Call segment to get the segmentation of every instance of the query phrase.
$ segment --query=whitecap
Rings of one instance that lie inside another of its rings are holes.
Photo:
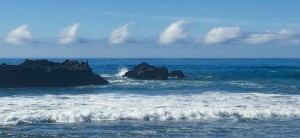
[[[93,94],[71,95],[55,95],[29,96],[0,97],[0,125],[14,125],[22,123],[30,123],[51,122],[64,123],[87,122],[91,122],[107,120],[157,120],[161,121],[170,120],[179,120],[183,119],[188,120],[198,119],[199,120],[230,118],[253,119],[288,118],[300,117],[300,95],[294,95],[267,94],[259,93],[232,93],[210,92],[199,94],[177,95],[166,95],[154,96],[134,94]]]
[[[127,71],[128,73],[128,69],[126,67],[122,67],[118,70],[120,71],[115,75],[119,77],[120,77],[124,76]]]

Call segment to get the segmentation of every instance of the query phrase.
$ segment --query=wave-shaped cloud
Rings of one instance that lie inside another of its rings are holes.
[[[241,36],[241,29],[238,27],[215,27],[204,36],[204,43],[209,44],[214,44],[223,43],[229,40],[231,40],[237,38]]]
[[[110,35],[109,40],[109,42],[112,44],[118,44],[122,43],[127,42],[130,40],[131,40],[131,35],[129,31],[129,27],[135,24],[134,22],[131,22],[127,23],[124,25],[115,29],[115,31],[114,29]]]
[[[184,27],[188,22],[183,20],[179,20],[172,23],[160,34],[159,39],[159,43],[164,44],[169,44],[175,42],[179,40],[183,40],[187,38],[189,34],[185,27]]]
[[[277,32],[273,32],[257,33],[250,34],[246,39],[245,42],[249,44],[260,44],[272,42],[276,41],[287,42],[291,42],[293,41],[296,34],[292,33],[291,31],[286,29],[283,29]]]
[[[5,39],[6,42],[10,44],[23,44],[28,42],[32,40],[32,36],[31,33],[28,28],[29,28],[28,25],[24,24],[16,28],[9,32]]]
[[[252,32],[243,30],[239,27],[215,27],[200,37],[198,36],[191,36],[189,31],[187,29],[189,22],[182,20],[178,20],[173,22],[158,35],[158,40],[156,36],[141,38],[134,38],[130,32],[130,27],[136,23],[132,22],[129,22],[113,30],[110,35],[108,39],[101,39],[102,43],[118,44],[131,42],[133,41],[139,44],[157,44],[157,42],[161,44],[169,44],[174,43],[189,44],[193,45],[197,44],[202,45],[214,45],[212,44],[225,45],[233,42],[236,44],[242,45],[269,44],[282,44],[280,45],[289,44],[300,44],[300,33],[294,32],[287,29],[282,29],[278,31],[270,32],[272,31],[260,32]],[[30,31],[28,25],[24,24],[10,31],[4,39],[6,43],[11,44],[23,44],[35,42],[49,43],[53,43],[53,39],[47,38],[33,39]],[[79,23],[75,23],[61,30],[57,41],[61,44],[80,43],[84,42],[89,43],[99,42],[98,40],[86,39],[80,39],[77,34],[77,31],[79,27]]]
[[[80,25],[79,23],[74,23],[76,24],[71,25],[66,28],[61,30],[59,35],[58,42],[61,44],[68,44],[72,43],[76,41],[78,37],[77,34],[77,29],[78,29]]]

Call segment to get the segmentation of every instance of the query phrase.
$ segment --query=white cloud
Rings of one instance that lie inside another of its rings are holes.
[[[277,34],[269,33],[263,33],[259,34],[252,34],[246,39],[246,43],[250,44],[254,44],[265,43],[269,42],[275,39],[276,35]]]
[[[58,42],[61,44],[68,44],[73,42],[77,40],[77,29],[79,28],[79,24],[77,23],[74,24],[60,31],[59,38],[58,37]]]
[[[22,25],[16,28],[9,32],[6,38],[5,39],[6,42],[12,44],[23,44],[30,41],[32,38],[30,31],[28,30],[28,26],[25,24]]]
[[[109,42],[113,44],[118,44],[126,42],[130,40],[131,35],[129,31],[128,31],[130,26],[134,24],[134,22],[130,22],[118,28],[115,29],[115,31],[114,29],[110,35]]]
[[[169,26],[160,34],[159,39],[159,43],[163,44],[167,44],[175,42],[178,40],[183,40],[187,38],[189,34],[188,33],[186,29],[185,30],[184,25],[188,23],[187,21],[182,20],[178,20],[178,21],[171,23],[171,25]]]
[[[278,33],[278,34],[287,35],[285,36],[293,35],[295,34],[291,31],[287,29],[281,29]]]
[[[225,42],[229,40],[235,39],[241,36],[241,29],[238,27],[215,27],[204,36],[204,43],[209,44],[216,44]]]
[[[268,32],[270,31],[263,33],[257,33],[251,34],[246,38],[245,42],[249,44],[258,44],[267,43],[275,41],[290,42],[295,42],[294,36],[297,35],[286,29],[283,29],[279,31],[274,33],[275,32]]]

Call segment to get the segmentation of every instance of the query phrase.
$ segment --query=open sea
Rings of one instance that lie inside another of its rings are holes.
[[[101,137],[300,137],[300,59],[77,59],[85,61],[87,60],[95,73],[99,74],[110,82],[110,85],[96,86],[84,86],[64,88],[20,88],[0,89],[0,137]],[[141,62],[145,62],[157,66],[165,66],[170,70],[181,69],[187,77],[183,79],[170,78],[169,80],[157,80],[153,81],[141,80],[135,80],[121,77],[126,71]],[[0,59],[0,63],[13,64],[23,63],[24,59]],[[52,61],[62,62],[66,59],[48,59]]]

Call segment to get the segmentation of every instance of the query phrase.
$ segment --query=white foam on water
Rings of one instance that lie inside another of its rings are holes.
[[[121,67],[118,72],[117,74],[99,74],[100,76],[106,78],[115,80],[116,79],[120,80],[118,79],[122,78],[123,74],[124,76],[127,71],[128,73],[128,69],[125,67]]]
[[[0,125],[15,125],[21,123],[53,122],[60,123],[89,122],[107,120],[163,120],[196,119],[208,119],[231,118],[250,118],[259,119],[272,118],[277,117],[281,118],[300,117],[300,95],[287,95],[273,94],[251,93],[230,93],[208,92],[207,93],[186,95],[164,95],[156,96],[129,94],[93,94],[71,95],[54,95],[32,96],[24,96],[0,97]]]
[[[113,78],[118,79],[124,75],[126,74],[124,73],[128,72],[128,69],[125,67],[121,67],[118,72],[117,74],[98,74],[102,77],[107,78]]]
[[[113,77],[115,76],[111,74],[98,74],[102,77],[106,77],[104,78]]]
[[[229,81],[228,84],[233,85],[235,85],[248,88],[264,88],[264,86],[262,84],[250,82],[244,81]]]
[[[118,77],[122,77],[124,75],[126,74],[124,73],[128,72],[128,69],[126,67],[121,67],[123,68],[120,68],[118,73],[115,75]]]

